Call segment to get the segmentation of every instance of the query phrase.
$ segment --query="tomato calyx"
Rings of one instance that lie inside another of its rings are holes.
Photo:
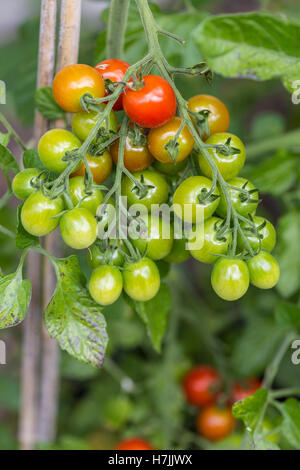
[[[145,146],[147,142],[147,138],[141,128],[134,123],[133,122],[133,126],[128,126],[128,130],[127,134],[131,141],[132,146],[136,147],[141,146]]]
[[[189,110],[188,111],[193,117],[197,128],[199,131],[201,137],[205,135],[205,136],[210,137],[209,119],[208,119],[211,112],[209,109],[203,109],[202,111],[196,112]]]
[[[140,181],[138,181],[135,177],[134,179],[135,184],[132,189],[131,192],[136,194],[136,195],[139,199],[143,199],[147,194],[149,190],[154,188],[154,186],[150,184],[145,184],[145,182],[143,174],[140,177]]]
[[[228,157],[234,155],[240,154],[241,152],[241,150],[236,147],[232,146],[231,141],[232,140],[231,137],[229,137],[224,144],[212,146],[208,145],[208,147],[213,148],[215,148],[217,152],[218,153],[223,156]]]
[[[221,196],[213,193],[214,189],[212,188],[213,189],[209,191],[205,188],[202,188],[200,192],[197,197],[199,204],[205,205],[209,203],[213,202],[219,198]]]

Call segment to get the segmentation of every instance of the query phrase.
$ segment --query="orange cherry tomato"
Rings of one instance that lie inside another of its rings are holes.
[[[164,125],[150,130],[148,137],[148,147],[151,153],[159,162],[172,164],[174,162],[165,146],[174,138],[179,129],[182,122],[182,119],[178,117],[174,117]],[[176,159],[176,164],[188,157],[192,150],[194,145],[194,140],[192,135],[187,126],[185,126],[180,133],[177,141],[178,145],[177,149],[178,153]]]
[[[196,113],[207,110],[210,112],[208,116],[208,120],[210,135],[217,133],[226,132],[229,126],[230,116],[227,108],[223,102],[217,98],[213,96],[204,94],[191,97],[188,101],[188,109]]]
[[[138,438],[128,438],[130,439],[125,439],[119,442],[119,443],[116,448],[116,450],[154,450],[154,449],[146,440]]]
[[[112,82],[121,82],[126,72],[130,65],[126,62],[122,60],[118,59],[108,59],[96,64],[95,68],[100,74],[104,80],[108,80]],[[116,111],[123,110],[123,92],[121,94],[112,108]],[[108,96],[110,93],[106,87],[105,96]]]
[[[154,159],[148,149],[147,144],[133,145],[132,139],[128,134],[125,141],[124,156],[124,167],[131,172],[142,171],[150,166]],[[119,142],[119,138],[111,145],[110,150],[111,155],[113,160],[116,165],[118,161]]]
[[[215,369],[210,366],[205,365],[201,365],[195,367],[188,372],[185,377],[183,383],[183,388],[187,401],[192,404],[198,406],[204,406],[209,405],[215,402],[218,393],[220,389],[221,379],[218,373]]]
[[[54,98],[58,105],[67,112],[76,113],[83,111],[80,101],[81,96],[87,93],[91,94],[94,98],[102,98],[105,93],[104,81],[100,74],[91,66],[83,64],[74,64],[76,65],[71,65],[64,68],[56,74],[53,82],[52,89]]]
[[[214,405],[212,405],[203,409],[198,415],[197,418],[196,425],[198,433],[207,439],[211,441],[217,441],[222,439],[228,436],[234,429],[236,422],[235,418],[233,417],[231,409],[227,407],[225,408],[220,408]]]
[[[110,153],[106,150],[104,153],[98,156],[94,157],[88,154],[87,155],[87,161],[92,174],[94,182],[99,185],[107,179],[111,172],[112,168],[112,159]],[[83,160],[78,170],[71,174],[71,177],[78,176],[84,176],[85,172],[85,166]]]
[[[255,393],[258,389],[262,387],[262,381],[255,377],[251,377],[244,381],[240,382],[236,382],[233,384],[232,391],[232,401],[233,403],[237,401],[242,400]]]

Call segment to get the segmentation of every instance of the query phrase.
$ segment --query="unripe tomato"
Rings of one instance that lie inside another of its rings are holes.
[[[111,172],[112,168],[112,161],[110,153],[106,151],[98,156],[92,156],[88,154],[86,156],[88,165],[92,173],[94,182],[99,185],[103,183],[107,179]],[[78,168],[75,172],[71,174],[71,177],[76,176],[84,176],[85,172],[85,166],[83,160]]]
[[[175,115],[177,103],[175,94],[170,84],[162,77],[155,75],[146,75],[148,76],[143,76],[141,86],[138,90],[131,89],[126,86],[123,99],[123,106],[126,113],[130,119],[141,127],[148,128],[158,127],[161,126],[170,120]]]
[[[124,289],[128,296],[137,301],[145,301],[150,300],[157,294],[160,287],[160,276],[159,271],[154,261],[148,258],[142,258],[141,260],[131,263],[125,263],[124,268],[123,275]]]
[[[94,67],[100,74],[103,77],[104,81],[118,82],[122,82],[125,74],[130,65],[126,62],[122,60],[118,59],[107,59],[99,63]],[[123,109],[123,94],[122,92],[113,107],[114,110],[119,111]],[[105,94],[107,97],[110,93],[106,87]]]
[[[246,153],[245,147],[241,140],[235,135],[228,133],[217,133],[208,138],[206,142],[207,145],[225,145],[230,140],[230,145],[232,154],[228,155],[227,152],[219,151],[216,148],[208,149],[209,154],[214,160],[224,179],[227,180],[233,178],[238,175],[245,163]],[[203,174],[208,177],[212,177],[213,172],[209,164],[204,155],[200,151],[199,156],[199,165]]]
[[[21,218],[22,224],[26,231],[32,235],[39,237],[47,235],[55,229],[59,222],[59,218],[53,218],[64,210],[64,203],[62,198],[51,199],[44,195],[43,195],[41,191],[37,191],[29,196],[24,203],[21,212]]]
[[[153,204],[160,204],[165,203],[168,199],[169,188],[165,177],[157,172],[148,170],[144,170],[144,171],[133,173],[134,177],[146,186],[148,187],[146,195],[142,195],[137,187],[136,187],[134,182],[127,176],[123,177],[121,185],[121,189],[122,195],[127,197],[128,206],[135,204],[140,204],[144,205],[146,210],[150,211]]]
[[[131,172],[141,171],[149,167],[153,161],[153,157],[150,153],[146,144],[142,144],[134,145],[130,136],[128,134],[125,141],[124,156],[124,161],[123,161],[125,168]],[[110,147],[110,151],[113,161],[117,165],[118,160],[119,142],[118,138]]]
[[[63,239],[66,244],[74,249],[83,249],[87,248],[95,242],[97,235],[97,223],[95,218],[89,210],[85,208],[78,207],[70,210],[61,217],[60,222],[60,227],[61,235]]]
[[[199,249],[190,249],[191,255],[197,260],[204,263],[214,263],[218,260],[218,255],[225,255],[232,240],[232,233],[226,233],[219,236],[217,230],[223,222],[220,218],[216,217],[212,217],[204,222],[204,237],[203,246]],[[189,242],[190,248],[195,241],[196,236],[194,235]]]
[[[228,180],[227,183],[233,187],[228,187],[227,190],[232,204],[237,213],[247,218],[249,214],[254,214],[258,205],[259,201],[258,191],[255,187],[251,182],[244,178],[238,177]],[[227,213],[227,206],[225,197],[223,193],[221,195],[220,203],[217,209],[217,214],[225,218]],[[239,188],[243,189],[247,191],[246,193],[233,188],[234,187]]]
[[[209,192],[213,184],[211,180],[203,176],[192,176],[183,181],[176,190],[173,197],[174,213],[185,222],[192,223],[202,223],[203,220],[209,218],[215,211],[218,206],[219,202],[219,190],[215,189],[212,196],[207,200],[202,200],[206,193]],[[199,215],[197,213],[198,209],[203,208],[203,213],[204,219],[202,217],[202,213],[199,209]]]
[[[72,131],[81,141],[85,141],[94,127],[98,120],[101,116],[101,112],[90,111],[92,112],[82,112],[74,114],[72,118]],[[118,124],[117,119],[115,114],[112,110],[109,115],[109,130],[117,132],[118,128]],[[104,120],[101,125],[101,128],[107,129],[106,120]],[[105,109],[104,105],[99,105],[103,110]]]
[[[91,194],[87,194],[84,182],[84,178],[80,176],[70,178],[69,185],[70,194],[73,205],[76,206],[81,200],[80,207],[88,209],[93,215],[96,215],[97,210],[102,202],[103,198],[101,191],[97,188],[93,188]]]
[[[130,438],[120,441],[116,448],[116,450],[154,450],[154,449],[146,440],[138,438]]]
[[[197,422],[196,422],[198,433],[207,439],[211,441],[217,441],[222,439],[229,435],[234,429],[236,422],[233,416],[230,408],[220,408],[214,405],[212,405],[203,409],[197,417]]]
[[[68,165],[68,161],[63,161],[62,159],[67,151],[71,151],[81,146],[81,142],[75,135],[68,131],[64,129],[53,129],[48,131],[43,135],[39,141],[38,146],[38,152],[41,160],[44,164],[46,168],[56,173],[60,173],[64,171]]]
[[[177,264],[182,263],[189,259],[190,257],[190,252],[186,249],[187,241],[185,238],[174,238],[172,248],[170,252],[163,260],[167,262],[168,263],[173,263]]]
[[[258,230],[258,236],[254,233],[250,226],[244,222],[241,223],[240,226],[244,233],[249,243],[253,250],[257,250],[261,247],[263,250],[271,252],[275,246],[276,242],[276,231],[274,227],[271,222],[264,218],[259,216],[253,216],[252,219],[255,225]],[[238,246],[241,251],[245,248],[245,244],[240,234],[238,234]]]
[[[182,123],[182,119],[178,117],[174,117],[165,124],[157,128],[150,130],[148,137],[148,147],[152,155],[160,162],[165,163],[174,164],[174,161],[171,157],[166,147],[175,137]],[[176,164],[187,158],[191,152],[194,146],[194,139],[190,131],[187,126],[184,126],[177,139],[177,147]]]
[[[185,169],[187,165],[187,159],[177,163],[163,163],[157,160],[154,161],[153,165],[156,170],[164,174],[171,176],[175,176],[177,175]]]
[[[204,94],[191,97],[188,101],[188,109],[195,113],[199,113],[204,112],[207,110],[209,111],[208,118],[208,122],[210,134],[211,135],[218,133],[226,132],[229,126],[230,116],[227,108],[223,102],[217,98],[213,96]],[[208,138],[205,134],[203,138]],[[195,122],[195,118],[193,117],[193,121]]]
[[[241,298],[246,292],[248,290],[250,277],[247,265],[243,260],[236,258],[228,258],[222,257],[217,260],[214,266],[211,277],[212,287],[218,296],[225,300],[232,301]]]
[[[31,184],[32,179],[37,177],[42,171],[35,168],[27,168],[17,173],[12,182],[12,188],[14,195],[18,198],[22,200],[26,200],[30,195],[36,191],[36,190]]]
[[[220,390],[221,383],[221,379],[219,374],[213,367],[206,365],[199,365],[190,370],[186,375],[183,382],[183,388],[187,401],[191,404],[197,406],[206,406],[211,404],[215,402],[218,394]]]
[[[141,254],[144,254],[151,259],[156,260],[162,259],[170,253],[173,243],[173,231],[171,226],[170,228],[170,223],[161,217],[146,213],[147,214],[140,215],[136,221],[131,223],[129,229],[129,234],[132,244],[138,249]]]
[[[257,379],[256,377],[252,377],[245,380],[241,382],[236,382],[233,384],[232,391],[232,400],[233,404],[234,402],[242,400],[255,393],[258,389],[262,387],[262,383],[261,380]]]
[[[98,266],[92,273],[89,283],[89,291],[91,296],[95,301],[101,305],[105,306],[110,305],[116,301],[121,294],[123,287],[123,279],[121,274],[117,267],[106,265]]]
[[[91,269],[94,269],[99,266],[110,263],[115,266],[123,266],[125,260],[124,256],[120,250],[120,244],[123,251],[127,252],[126,248],[122,245],[120,241],[116,244],[114,239],[110,241],[109,249],[103,249],[98,245],[95,244],[89,247],[88,259],[88,263]]]
[[[278,264],[275,258],[271,254],[267,252],[262,250],[256,255],[251,258],[248,262],[248,267],[250,275],[250,280],[251,284],[259,288],[264,289],[270,289],[276,285],[279,279],[280,275],[280,269]]]
[[[101,76],[94,68],[84,64],[76,64],[65,67],[57,73],[53,81],[52,89],[54,98],[58,105],[67,112],[75,113],[83,111],[80,101],[80,99],[85,93],[89,93],[95,98],[102,98],[105,93],[104,79]]]

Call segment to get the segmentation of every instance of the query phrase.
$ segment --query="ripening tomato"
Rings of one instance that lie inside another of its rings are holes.
[[[230,301],[236,300],[242,297],[246,292],[248,290],[250,277],[247,265],[243,260],[236,258],[228,258],[222,257],[217,260],[214,266],[211,277],[211,283],[214,290],[218,296],[225,300]]]
[[[95,242],[97,235],[97,223],[95,218],[89,210],[85,208],[78,207],[70,210],[63,215],[60,220],[60,227],[61,235],[65,243],[69,246],[74,249],[83,249],[87,248]]]
[[[131,179],[127,176],[123,177],[121,185],[121,189],[122,195],[127,197],[128,206],[135,204],[145,205],[145,211],[150,211],[153,204],[164,204],[168,199],[169,187],[165,177],[157,172],[148,170],[144,170],[144,171],[133,173],[133,176],[144,185],[147,187],[146,194],[142,194],[139,189]]]
[[[87,194],[84,182],[84,178],[80,176],[70,178],[69,185],[69,189],[72,202],[74,206],[80,203],[80,207],[86,208],[95,216],[98,208],[102,202],[103,198],[101,191],[97,188],[92,188],[91,193]]]
[[[116,450],[154,450],[154,449],[146,440],[138,438],[130,438],[120,441],[116,448]]]
[[[103,306],[111,305],[113,303],[120,297],[123,287],[123,280],[122,275],[117,267],[113,266],[106,265],[102,265],[97,267],[92,273],[89,283],[89,291],[92,298],[98,303]]]
[[[253,250],[259,250],[259,248],[270,252],[274,249],[276,242],[276,231],[272,223],[266,219],[259,216],[255,216],[251,218],[256,226],[257,234],[250,225],[245,222],[241,222],[240,226],[249,243]],[[238,236],[238,246],[240,250],[245,249],[245,243],[243,239],[239,233]]]
[[[81,142],[75,135],[68,131],[64,129],[51,129],[44,134],[40,139],[38,145],[38,152],[41,160],[46,168],[56,173],[60,173],[64,171],[68,165],[68,162],[62,160],[64,156],[67,151],[69,152],[80,147],[81,146]]]
[[[53,81],[52,89],[54,98],[58,105],[67,112],[75,113],[84,111],[79,100],[87,92],[95,98],[102,98],[105,93],[104,81],[100,74],[91,66],[83,64],[76,64],[65,67],[57,73]]]
[[[92,156],[88,154],[86,155],[88,164],[92,174],[94,182],[99,185],[107,179],[111,172],[112,168],[112,159],[110,154],[107,150],[98,156]],[[78,168],[75,172],[71,174],[71,177],[78,176],[84,176],[85,172],[85,166],[83,160]]]
[[[226,147],[221,150],[214,148],[206,149],[215,162],[224,179],[227,180],[233,178],[238,175],[238,174],[244,165],[246,156],[246,150],[244,145],[238,137],[229,133],[218,133],[213,135],[206,140],[206,145],[225,145]],[[203,174],[208,177],[212,177],[213,172],[204,154],[200,152],[199,155],[199,165]]]
[[[44,195],[41,191],[37,191],[29,196],[24,203],[21,212],[21,218],[22,224],[26,231],[32,235],[39,237],[47,235],[55,229],[59,222],[58,214],[64,210],[64,203],[61,197],[51,199]]]
[[[228,230],[226,234],[218,235],[218,229],[224,220],[217,217],[212,217],[204,222],[204,238],[202,247],[198,249],[193,249],[191,244],[195,242],[196,236],[195,234],[189,241],[189,247],[191,255],[197,260],[204,263],[214,263],[218,260],[218,255],[225,255],[232,240],[232,234]]]
[[[38,176],[41,172],[41,170],[34,168],[27,168],[17,173],[12,182],[12,188],[14,195],[18,198],[22,200],[26,200],[30,195],[37,190],[31,185],[32,180]]]
[[[209,112],[207,117],[208,121],[209,131],[210,135],[217,133],[221,133],[226,132],[229,126],[230,116],[227,108],[223,102],[217,98],[213,96],[204,94],[191,97],[188,101],[188,109],[193,112],[202,114],[203,118],[207,110]],[[192,118],[195,124],[195,119],[193,116]],[[208,137],[205,133],[204,138]]]
[[[249,214],[254,214],[258,205],[259,201],[258,191],[255,187],[251,182],[244,178],[238,177],[233,178],[226,182],[232,187],[228,187],[227,190],[231,202],[233,206],[237,213],[247,218]],[[225,218],[227,213],[227,207],[226,198],[222,192],[220,200],[220,203],[216,211],[218,215]],[[246,191],[240,191],[239,189],[242,189]]]
[[[190,258],[190,253],[186,247],[188,241],[184,238],[174,238],[172,248],[170,252],[163,260],[167,262],[168,263],[173,263],[177,264],[182,263],[186,261]]]
[[[123,272],[124,290],[128,296],[135,300],[144,302],[153,298],[158,293],[160,286],[160,276],[159,271],[154,261],[148,258],[143,258],[138,261],[130,263],[125,263]]]
[[[268,252],[262,250],[256,255],[251,258],[248,262],[248,267],[250,275],[250,280],[251,284],[259,288],[264,289],[270,289],[274,287],[277,283],[279,279],[280,275],[280,269],[278,263],[274,257]]]
[[[219,203],[219,191],[216,187],[211,196],[205,200],[205,195],[209,192],[212,187],[213,183],[211,180],[203,176],[192,176],[183,181],[176,190],[173,197],[174,213],[185,222],[192,223],[202,223],[204,219],[209,218],[215,211]]]
[[[130,65],[126,62],[122,60],[118,59],[107,59],[99,63],[94,67],[100,74],[103,78],[106,86],[105,96],[109,95],[110,93],[107,87],[109,86],[109,82],[122,82],[125,74]],[[123,92],[119,97],[113,107],[114,110],[119,111],[123,109]]]
[[[183,382],[183,388],[187,401],[191,404],[197,406],[206,406],[211,404],[215,402],[221,386],[221,379],[219,374],[213,367],[206,365],[199,365],[190,370],[186,375]]]
[[[152,155],[160,162],[164,163],[175,164],[174,160],[171,157],[166,146],[168,146],[175,137],[182,123],[182,119],[176,116],[165,124],[159,127],[150,130],[148,137],[148,147]],[[188,127],[184,126],[179,135],[177,140],[176,153],[174,156],[177,164],[189,156],[194,146],[194,139]]]
[[[236,424],[235,418],[233,417],[232,412],[230,408],[220,408],[215,405],[210,406],[205,408],[198,414],[196,424],[199,434],[211,441],[217,441],[222,439],[229,435],[233,431]]]
[[[85,141],[97,122],[101,115],[101,112],[92,111],[88,112],[82,112],[74,114],[72,118],[72,131],[81,141]],[[112,132],[117,132],[118,128],[118,124],[117,119],[115,114],[112,110],[109,115],[109,130],[114,131]],[[101,128],[107,129],[106,119],[101,123]],[[105,109],[104,105],[99,105],[103,110]]]
[[[233,384],[232,391],[232,400],[233,404],[234,402],[242,400],[247,397],[254,394],[258,389],[262,387],[262,381],[255,377],[251,377],[241,382],[236,382]]]
[[[187,159],[177,163],[163,163],[157,160],[154,161],[153,165],[156,170],[164,174],[171,176],[176,176],[180,173],[186,168],[188,161]]]
[[[161,126],[170,120],[175,115],[176,109],[176,96],[170,84],[163,78],[156,75],[147,75],[142,77],[141,87],[137,91],[126,86],[123,99],[123,106],[126,113],[131,120],[140,126],[146,128],[152,128]]]
[[[123,161],[125,168],[131,172],[141,171],[149,167],[153,161],[153,157],[150,153],[146,144],[138,143],[140,144],[134,145],[131,137],[128,134],[125,141],[124,156],[124,161]],[[117,165],[118,160],[119,142],[118,138],[110,147],[110,151],[113,161]]]

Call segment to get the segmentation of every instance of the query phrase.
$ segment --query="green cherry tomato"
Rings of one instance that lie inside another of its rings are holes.
[[[117,267],[108,265],[104,265],[96,268],[92,273],[89,283],[89,291],[91,296],[95,301],[101,305],[105,306],[110,305],[116,301],[121,294],[123,287],[123,279],[121,274]]]
[[[233,178],[238,175],[238,174],[243,167],[245,162],[246,154],[245,146],[237,136],[229,133],[216,133],[208,138],[205,143],[207,145],[222,145],[229,144],[229,151],[219,151],[215,148],[208,149],[209,154],[214,160],[224,179],[227,180]],[[208,177],[212,177],[212,170],[208,162],[203,154],[199,152],[199,165],[203,174]]]
[[[174,238],[173,244],[172,248],[170,252],[164,259],[167,263],[173,263],[177,264],[182,263],[186,261],[190,258],[190,252],[186,249],[187,241],[185,238]]]
[[[243,260],[235,258],[228,258],[222,257],[218,259],[213,268],[211,279],[212,286],[217,295],[223,299],[229,301],[233,301],[242,297],[248,289],[249,285],[249,271],[247,265]]]
[[[61,235],[63,239],[66,244],[74,249],[83,249],[87,248],[95,242],[97,235],[97,223],[95,218],[89,210],[85,208],[78,207],[70,210],[61,217],[60,223],[60,227]]]
[[[32,179],[37,177],[42,171],[35,168],[28,168],[19,172],[14,178],[12,184],[12,190],[16,197],[22,200],[26,200],[30,195],[36,191],[36,190],[31,184]]]
[[[97,121],[100,117],[100,112],[98,113],[93,111],[86,113],[88,112],[77,113],[73,115],[72,120],[72,131],[81,141],[85,141],[90,133],[94,127]],[[109,130],[117,132],[118,128],[118,124],[117,119],[115,114],[112,110],[109,115]],[[100,127],[106,129],[106,123],[104,120]],[[104,104],[99,106],[104,110],[105,108]]]
[[[276,231],[272,223],[266,219],[262,217],[258,216],[253,216],[252,219],[256,227],[257,233],[252,229],[250,225],[245,222],[241,222],[240,226],[249,243],[253,250],[257,250],[262,249],[270,252],[274,249],[276,242]],[[238,236],[238,248],[241,250],[245,249],[245,244],[243,239],[239,233]]]
[[[157,160],[153,163],[153,167],[158,171],[166,175],[170,176],[174,176],[178,175],[178,173],[182,172],[186,167],[188,162],[188,158],[184,160],[177,163],[164,163]]]
[[[204,263],[214,263],[218,260],[218,255],[225,255],[230,244],[232,239],[232,233],[226,233],[219,236],[217,230],[219,228],[223,221],[222,219],[216,217],[212,217],[204,222],[204,235],[203,246],[199,249],[192,249],[192,245],[195,241],[195,235],[189,242],[190,252],[193,257],[197,260]]]
[[[69,183],[69,188],[72,202],[74,206],[78,204],[81,200],[80,206],[87,209],[94,215],[96,215],[97,210],[103,200],[103,196],[101,192],[98,188],[93,188],[91,194],[87,195],[85,191],[84,177],[80,176],[70,178]]]
[[[257,208],[259,201],[258,195],[258,191],[251,182],[244,178],[238,177],[226,181],[232,187],[228,187],[228,193],[232,204],[237,213],[247,218],[249,214],[254,214]],[[225,219],[227,212],[227,207],[226,200],[224,194],[221,194],[220,204],[217,209],[216,213]],[[233,187],[243,189],[245,191],[240,191],[237,189]]]
[[[203,176],[192,176],[183,181],[176,190],[173,197],[174,213],[185,222],[192,223],[202,223],[204,219],[209,218],[215,211],[218,206],[220,198],[219,197],[219,190],[216,188],[211,196],[205,200],[205,196],[210,190],[213,184],[211,180]],[[203,219],[202,214],[200,210],[198,216],[198,207],[203,209]]]
[[[122,179],[121,189],[122,195],[127,197],[128,206],[135,204],[140,204],[144,205],[147,211],[151,210],[151,204],[160,204],[165,203],[168,199],[168,195],[169,189],[168,184],[164,176],[155,171],[146,170],[139,172],[133,173],[133,175],[136,179],[147,187],[147,192],[144,196],[140,190],[131,179],[126,176]]]
[[[126,263],[124,266],[123,277],[124,285],[124,289],[128,296],[137,301],[147,301],[153,298],[157,293],[160,287],[160,276],[159,271],[154,261],[148,258],[142,258],[141,260],[131,263]]]
[[[64,129],[53,129],[48,131],[43,135],[39,141],[38,146],[38,152],[41,160],[48,169],[56,173],[60,173],[64,171],[68,165],[68,161],[63,161],[62,159],[67,151],[71,151],[81,146],[81,142],[75,135],[68,131]],[[77,165],[80,166],[80,163]]]
[[[110,199],[104,204],[102,203],[99,207],[97,211],[98,227],[98,234],[99,238],[105,238],[105,234],[108,230],[115,222],[116,213],[115,206],[115,202],[112,198],[108,198]]]
[[[258,254],[254,256],[248,261],[248,265],[250,276],[250,280],[251,284],[259,288],[264,289],[270,289],[276,285],[279,279],[280,275],[280,271],[279,266],[275,258],[268,252],[262,250]]]
[[[115,245],[115,240],[111,240],[108,247],[103,247],[103,248],[99,245],[95,244],[89,247],[88,258],[88,263],[92,270],[99,266],[110,263],[115,266],[123,266],[125,260],[124,256],[120,250],[120,240]],[[123,251],[127,252],[127,250],[121,245]]]
[[[170,223],[161,217],[156,215],[144,214],[138,217],[138,219],[131,223],[129,229],[129,235],[134,246],[138,249],[141,254],[145,255],[151,259],[156,260],[162,259],[170,253],[173,243],[173,231],[171,226],[170,228]]]
[[[26,231],[32,235],[39,237],[47,235],[55,229],[59,222],[59,218],[52,218],[54,217],[64,210],[64,203],[62,198],[51,199],[43,195],[41,191],[37,191],[29,196],[24,203],[21,212],[21,218],[22,224]]]

